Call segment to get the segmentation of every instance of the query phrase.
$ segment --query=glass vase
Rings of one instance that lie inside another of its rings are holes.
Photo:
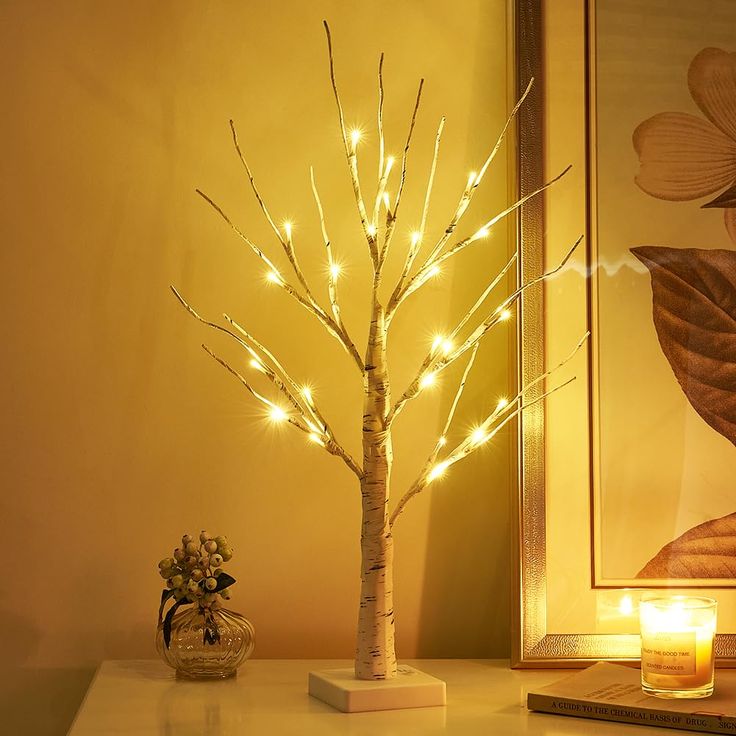
[[[205,606],[194,604],[184,608],[175,614],[172,620],[170,644],[166,647],[163,634],[163,623],[159,624],[156,636],[156,647],[159,654],[166,663],[176,670],[178,676],[196,679],[225,678],[235,675],[238,667],[252,654],[255,644],[255,632],[251,623],[240,614],[217,605]]]

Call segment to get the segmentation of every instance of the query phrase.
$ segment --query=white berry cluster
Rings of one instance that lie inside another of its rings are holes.
[[[193,536],[186,534],[182,537],[182,546],[175,549],[172,557],[162,559],[158,564],[160,576],[166,580],[167,588],[174,591],[174,600],[179,601],[185,598],[189,601],[209,606],[216,601],[218,595],[225,599],[230,599],[228,587],[214,592],[218,585],[217,578],[223,573],[222,564],[232,559],[232,552],[225,537],[221,536],[212,537],[207,531],[201,531],[198,543]]]

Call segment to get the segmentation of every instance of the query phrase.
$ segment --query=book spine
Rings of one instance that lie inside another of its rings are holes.
[[[541,712],[610,721],[689,730],[699,732],[723,734],[729,733],[736,734],[736,717],[696,712],[690,714],[663,710],[587,701],[541,694],[529,693],[527,703],[528,709]]]

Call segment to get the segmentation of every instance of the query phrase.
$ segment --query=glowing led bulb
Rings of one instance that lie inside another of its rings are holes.
[[[489,236],[490,232],[487,228],[483,227],[478,230],[472,237],[473,240],[478,240],[476,239],[484,238]]]
[[[251,367],[262,372],[266,372],[262,363],[256,359],[252,359],[250,362]]]
[[[448,339],[443,339],[441,343],[442,350],[444,353],[446,355],[450,353],[453,347],[453,343]]]
[[[421,234],[419,231],[415,231],[411,233],[411,244],[412,246],[416,246],[419,242],[421,239]]]
[[[503,409],[508,406],[509,402],[507,398],[503,397],[498,400],[496,411],[499,411]]]
[[[469,172],[467,188],[468,187],[469,188],[474,184],[476,183],[477,177],[477,172],[473,171]]]
[[[283,224],[284,230],[286,234],[287,241],[291,241],[292,237],[292,223],[289,221],[285,221]]]
[[[440,267],[437,265],[435,265],[430,268],[428,274],[431,278],[439,274],[441,271]]]
[[[503,321],[509,320],[511,316],[511,312],[507,309],[503,309],[500,313],[499,315],[499,319]]]
[[[625,594],[622,598],[619,605],[619,612],[623,615],[631,615],[634,609],[632,597],[630,594]]]
[[[270,271],[267,275],[266,278],[268,282],[280,285],[283,283],[282,279],[278,273],[274,271]]]
[[[449,462],[446,461],[439,463],[432,468],[427,477],[428,483],[439,477],[443,475],[449,465]]]
[[[485,441],[488,437],[485,431],[482,427],[477,427],[471,435],[471,439],[474,444],[479,444]]]
[[[432,372],[424,376],[420,381],[420,388],[425,388],[434,384],[436,379],[436,375]]]
[[[321,446],[324,446],[324,442],[320,436],[317,433],[313,432],[309,434],[309,439],[313,442]]]
[[[387,210],[391,209],[390,208],[390,197],[388,193],[384,191],[383,198],[383,202],[386,209]]]
[[[302,394],[306,400],[309,404],[312,404],[312,396],[311,391],[309,387],[303,387],[301,390]]]
[[[438,445],[440,446],[444,446],[447,444],[447,440],[445,436],[441,436],[438,441]]]
[[[284,410],[277,406],[273,406],[270,411],[270,417],[274,420],[279,422],[283,421],[287,419],[287,414]]]
[[[361,137],[361,131],[358,129],[353,129],[350,134],[350,139],[353,147],[355,147],[359,141]]]
[[[329,268],[330,268],[330,272],[333,279],[334,280],[336,280],[339,275],[341,271],[341,267],[336,263],[332,263]]]
[[[433,340],[432,346],[432,350],[433,352],[437,350],[442,344],[445,339],[442,335],[436,335]]]
[[[370,237],[375,237],[375,236],[377,232],[376,226],[372,224],[367,225],[367,232]]]
[[[395,161],[394,157],[390,156],[386,159],[385,171],[384,169],[385,176],[386,175],[387,175],[391,169]]]

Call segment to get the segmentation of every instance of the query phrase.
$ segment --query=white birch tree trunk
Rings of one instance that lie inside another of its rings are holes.
[[[363,429],[364,475],[361,483],[362,516],[361,539],[361,587],[355,672],[356,678],[368,680],[390,679],[396,676],[397,672],[394,637],[393,583],[393,544],[388,509],[390,476],[392,461],[392,446],[390,432],[386,428],[386,420],[391,407],[386,355],[386,329],[384,309],[374,295],[373,311],[365,362]]]

